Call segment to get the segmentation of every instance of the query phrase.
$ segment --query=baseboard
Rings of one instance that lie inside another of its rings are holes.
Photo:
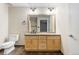
[[[64,55],[60,50],[58,51],[25,51],[28,53],[61,53],[61,55]]]
[[[64,54],[60,51],[27,51],[25,52],[29,55],[30,52],[32,56],[33,54],[35,55],[47,55],[45,54],[50,55],[62,55]],[[34,54],[35,52],[37,54]],[[42,54],[40,54],[40,53],[41,53]]]
[[[24,45],[15,45],[15,47],[24,47]]]

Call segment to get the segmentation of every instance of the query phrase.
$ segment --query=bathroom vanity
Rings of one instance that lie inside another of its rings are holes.
[[[29,15],[28,18],[28,33],[25,34],[25,50],[28,51],[57,51],[61,50],[61,35],[57,34],[56,33],[56,19],[55,15]]]
[[[44,34],[26,34],[25,37],[25,50],[28,51],[60,51],[61,49],[61,36],[57,34],[56,35]]]

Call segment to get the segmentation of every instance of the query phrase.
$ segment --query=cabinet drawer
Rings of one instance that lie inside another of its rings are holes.
[[[39,44],[46,44],[46,39],[39,39]]]
[[[38,36],[30,36],[31,39],[38,39]]]
[[[43,39],[42,40],[46,39],[46,36],[39,36],[39,39]]]
[[[27,36],[24,38],[29,39],[38,39],[38,37],[36,36]]]
[[[55,36],[55,39],[60,39],[60,36]]]
[[[60,36],[47,36],[47,39],[60,39]]]

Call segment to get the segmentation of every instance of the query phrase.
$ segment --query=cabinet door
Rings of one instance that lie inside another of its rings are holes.
[[[60,36],[56,35],[54,36],[47,36],[47,49],[50,50],[54,50],[52,51],[59,50],[60,50],[61,47]]]
[[[54,42],[54,50],[60,50],[61,48],[61,43],[60,39],[55,39]]]
[[[46,36],[39,36],[39,50],[46,50]]]
[[[37,50],[38,46],[38,36],[34,36],[30,37],[32,38],[32,50]]]
[[[47,39],[47,50],[53,50],[54,46],[53,39]]]
[[[33,40],[28,37],[30,36],[26,36],[25,39],[25,49],[27,50],[31,50],[32,41]]]
[[[47,36],[47,50],[53,50],[54,46],[54,38],[53,40],[54,36]]]

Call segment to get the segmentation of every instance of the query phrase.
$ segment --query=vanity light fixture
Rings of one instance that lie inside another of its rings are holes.
[[[47,8],[51,11],[55,9],[53,8]]]
[[[37,8],[29,8],[34,12],[36,9]]]

